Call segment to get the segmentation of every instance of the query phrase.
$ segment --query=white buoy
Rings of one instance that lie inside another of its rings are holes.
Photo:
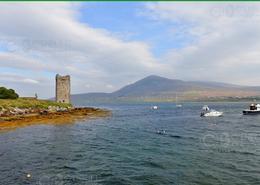
[[[157,110],[158,108],[158,106],[152,106],[152,107],[153,110]]]
[[[31,178],[31,174],[28,173],[26,176],[27,178]]]

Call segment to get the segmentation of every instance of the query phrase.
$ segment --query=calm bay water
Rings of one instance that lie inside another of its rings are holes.
[[[202,103],[187,103],[181,108],[176,108],[174,104],[166,103],[158,103],[159,110],[150,110],[152,104],[146,103],[142,104],[98,105],[112,110],[113,115],[110,117],[78,122],[74,124],[54,125],[37,125],[21,128],[8,132],[0,133],[0,185],[16,184],[109,184],[113,185],[120,184],[152,184],[174,184],[178,185],[207,184],[260,184],[260,116],[243,116],[240,112],[249,105],[245,103],[209,103],[209,106],[225,113],[224,117],[216,118],[203,118],[199,116]],[[165,134],[157,134],[157,130],[165,130]],[[25,177],[29,172],[33,176],[30,178]]]

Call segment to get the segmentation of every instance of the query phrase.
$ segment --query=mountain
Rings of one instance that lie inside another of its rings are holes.
[[[178,100],[208,100],[233,98],[237,98],[239,99],[249,97],[260,97],[260,87],[256,86],[243,86],[231,84],[216,82],[190,81],[185,81],[174,79],[170,79],[158,76],[152,75],[126,86],[112,93],[89,93],[72,95],[72,101],[77,103],[82,102],[100,102],[123,101],[175,101],[176,97],[178,97]]]
[[[174,80],[157,76],[153,75],[147,77],[132,84],[126,86],[113,93],[113,95],[120,97],[126,97],[128,96],[133,97],[138,96],[136,97],[143,96],[153,96],[163,92],[181,91],[186,90],[189,88],[191,88],[190,85],[180,80]]]
[[[113,94],[120,97],[121,96],[152,96],[157,95],[162,93],[165,94],[167,93],[170,94],[174,92],[184,92],[198,90],[222,89],[233,88],[238,88],[242,86],[237,86],[237,85],[214,82],[209,82],[189,81],[185,81],[173,79],[170,79],[154,75],[151,75],[130,85],[126,86],[115,92],[111,94]]]

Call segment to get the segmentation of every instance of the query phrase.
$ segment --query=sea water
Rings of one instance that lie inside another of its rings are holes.
[[[102,108],[107,108],[112,111],[112,115],[108,117],[79,121],[73,124],[51,125],[40,124],[0,133],[0,184],[6,185],[15,184],[37,184],[41,185],[60,184],[97,184],[118,185],[122,184],[137,185],[148,184],[152,185],[161,184],[191,185],[196,184],[260,184],[260,116],[242,116],[242,110],[247,107],[248,103],[208,103],[209,107],[225,112],[223,117],[207,118],[200,118],[200,111],[203,103],[184,103],[181,108],[176,107],[174,103],[126,103],[117,104],[95,105]],[[157,110],[150,109],[154,105],[158,106]]]

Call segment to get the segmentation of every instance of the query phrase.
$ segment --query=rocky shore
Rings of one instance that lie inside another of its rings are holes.
[[[41,100],[36,100],[21,99],[17,100],[0,100],[0,131],[12,129],[29,125],[42,123],[45,124],[61,124],[72,123],[77,120],[88,119],[107,116],[110,115],[110,111],[103,109],[88,107],[74,107],[69,104],[59,104],[51,101]]]
[[[41,115],[50,113],[61,112],[67,112],[77,108],[69,107],[71,106],[66,107],[52,106],[48,106],[48,108],[47,109],[41,108],[31,108],[33,107],[25,108],[12,107],[5,109],[7,108],[1,108],[0,113],[0,118],[3,117],[15,117],[20,115],[35,114],[37,114],[36,113]]]
[[[102,112],[102,114],[106,114],[110,111],[101,109],[88,107],[60,107],[50,106],[46,109],[36,108],[23,108],[25,109],[14,107],[16,108],[5,109],[4,107],[0,112],[0,123],[6,121],[25,120],[34,118],[39,117],[50,117],[50,118],[62,116],[66,115],[67,116],[84,116],[91,115],[95,113],[100,115]]]
[[[36,124],[68,124],[76,122],[74,121],[89,119],[104,117],[111,115],[110,111],[103,109],[87,107],[81,107],[79,108],[75,107],[71,107],[67,109],[63,108],[53,107],[51,107],[47,109],[25,109],[15,108],[9,111],[1,111],[0,122],[0,131],[5,131],[15,129],[19,127],[23,127]]]

